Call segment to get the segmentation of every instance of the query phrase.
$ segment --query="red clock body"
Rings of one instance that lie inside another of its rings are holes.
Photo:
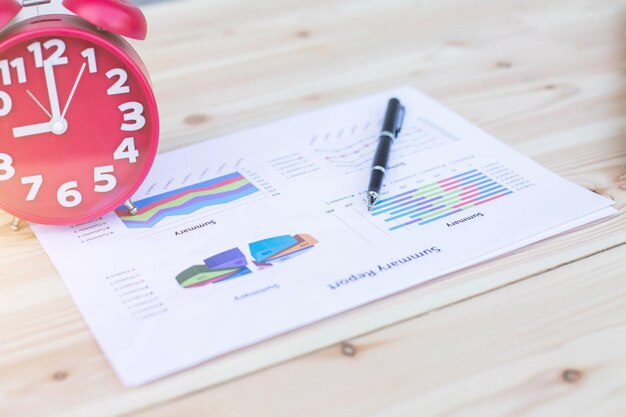
[[[93,219],[115,209],[129,199],[145,178],[156,156],[159,133],[159,121],[156,103],[144,65],[129,44],[118,36],[106,33],[75,16],[55,15],[21,22],[0,35],[0,207],[19,218],[43,224],[74,224]]]

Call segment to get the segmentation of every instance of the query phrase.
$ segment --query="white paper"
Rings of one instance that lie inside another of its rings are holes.
[[[609,201],[551,173],[412,88],[402,88],[262,126],[159,155],[151,172],[133,199],[141,209],[136,217],[125,216],[123,210],[75,227],[32,226],[66,284],[106,356],[125,385],[139,385],[228,352],[336,314],[616,212]],[[372,158],[386,105],[390,96],[398,96],[407,109],[403,131],[395,142],[381,202],[368,214],[364,198]]]

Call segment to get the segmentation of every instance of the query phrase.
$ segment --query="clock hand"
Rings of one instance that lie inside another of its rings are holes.
[[[45,133],[53,133],[57,135],[63,134],[67,129],[67,124],[60,110],[57,89],[54,74],[54,70],[50,60],[44,61],[44,71],[48,93],[50,101],[51,112],[48,112],[45,108],[34,96],[28,89],[27,92],[31,97],[51,119],[49,122],[13,128],[13,134],[15,138],[19,138],[29,136]],[[84,70],[84,65],[83,65],[71,93],[64,112],[66,111],[69,104]]]
[[[14,138],[19,138],[38,134],[47,133],[52,133],[58,135],[64,134],[68,127],[67,123],[64,118],[59,120],[36,124],[24,126],[13,128],[13,132]]]
[[[44,112],[46,115],[52,119],[52,115],[50,113],[43,105],[34,95],[30,90],[26,90],[27,93],[35,102]]]
[[[54,73],[54,68],[51,60],[49,59],[44,62],[44,70],[47,88],[49,97],[52,120],[61,120],[61,114],[60,110],[57,90]]]
[[[86,63],[83,63],[78,75],[75,81],[65,106],[61,115],[61,119],[64,119],[69,106],[72,100],[76,90],[79,82],[82,76],[86,66]]]
[[[43,123],[25,126],[13,128],[13,137],[17,138],[39,134],[52,132],[52,123],[50,122]]]

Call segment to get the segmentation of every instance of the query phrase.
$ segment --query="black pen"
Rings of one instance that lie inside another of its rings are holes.
[[[370,174],[370,178],[367,195],[367,203],[368,209],[370,212],[380,196],[380,192],[386,172],[392,145],[402,127],[405,112],[405,108],[396,97],[389,100],[377,148],[372,165]]]

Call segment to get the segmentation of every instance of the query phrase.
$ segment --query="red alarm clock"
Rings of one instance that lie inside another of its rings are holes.
[[[11,229],[17,230],[20,219],[42,224],[61,225],[75,224],[91,220],[111,211],[124,204],[133,215],[137,210],[130,199],[147,175],[156,155],[159,133],[159,122],[157,106],[146,69],[136,52],[120,35],[138,39],[146,39],[146,19],[137,7],[124,0],[63,0],[63,6],[76,15],[55,14],[36,17],[14,24],[0,34],[0,207],[15,216]],[[16,0],[0,0],[0,28],[6,25],[22,7]],[[23,5],[47,3],[51,0],[25,0]]]

